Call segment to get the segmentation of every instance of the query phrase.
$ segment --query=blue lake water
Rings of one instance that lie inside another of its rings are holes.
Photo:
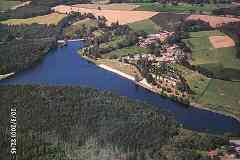
[[[84,86],[96,88],[100,90],[106,90],[111,91],[118,95],[125,96],[137,100],[144,101],[153,105],[167,110],[174,114],[176,120],[186,128],[198,131],[220,134],[228,132],[235,133],[240,133],[240,123],[236,120],[230,117],[228,117],[215,113],[190,107],[188,108],[181,104],[172,101],[166,98],[164,98],[145,89],[137,86],[132,82],[113,73],[102,69],[93,64],[89,63],[78,55],[77,50],[83,46],[82,42],[70,42],[68,46],[50,51],[50,52],[41,63],[32,68],[18,74],[12,78],[0,81],[0,85],[13,84],[33,84],[56,85],[63,85]]]

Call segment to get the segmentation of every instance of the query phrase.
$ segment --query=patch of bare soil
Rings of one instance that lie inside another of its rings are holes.
[[[209,37],[209,40],[214,48],[222,48],[229,47],[233,47],[235,46],[235,42],[228,36],[213,36]]]

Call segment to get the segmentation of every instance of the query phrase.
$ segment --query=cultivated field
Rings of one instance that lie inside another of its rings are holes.
[[[188,20],[201,20],[205,22],[208,22],[211,27],[213,28],[217,28],[225,24],[233,22],[240,22],[240,19],[238,18],[225,17],[217,16],[201,15],[190,15],[190,16],[185,19]]]
[[[111,4],[82,4],[72,5],[75,7],[81,8],[94,9],[98,9],[99,6],[102,10],[128,10],[126,11],[134,10],[134,9],[139,7],[140,5],[135,4],[119,3],[115,3]]]
[[[50,25],[51,24],[57,25],[59,21],[60,21],[66,16],[63,14],[56,13],[52,13],[47,15],[34,17],[33,18],[21,19],[11,19],[4,21],[3,21],[0,23],[7,24],[15,25],[24,24],[34,24],[32,23],[46,24]]]
[[[204,12],[209,13],[213,10],[216,9],[216,5],[212,4],[206,4],[203,6],[197,5],[193,5],[184,3],[180,3],[177,5],[167,4],[151,3],[141,3],[139,7],[134,10],[144,11],[148,11],[165,12],[172,12],[176,13],[191,12],[193,11],[198,12]]]
[[[218,31],[203,31],[199,32],[190,32],[190,38],[183,40],[186,42],[187,46],[191,48],[193,61],[192,62],[193,65],[198,66],[212,73],[216,76],[220,78],[235,80],[240,80],[240,60],[237,56],[238,52],[236,47],[216,48],[213,46],[209,40],[209,37],[214,36],[226,36],[225,34]]]
[[[157,14],[159,13],[157,12],[138,11],[129,11],[111,10],[105,10],[91,9],[76,7],[69,6],[63,5],[61,5],[53,8],[56,12],[61,13],[69,13],[73,11],[77,12],[86,13],[91,13],[95,15],[96,16],[104,16],[107,20],[107,24],[111,25],[110,24],[118,21],[120,25],[121,24],[126,24],[151,18],[152,17]]]
[[[228,36],[211,36],[210,35],[209,40],[214,48],[222,48],[231,47],[235,47],[235,42]]]

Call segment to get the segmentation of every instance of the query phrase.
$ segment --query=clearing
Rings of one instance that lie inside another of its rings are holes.
[[[216,48],[222,48],[231,47],[235,47],[235,42],[228,36],[211,36],[210,35],[209,40],[215,49]]]
[[[59,21],[61,21],[65,16],[65,14],[52,13],[47,15],[42,16],[38,16],[30,18],[22,19],[11,19],[4,21],[0,22],[3,24],[15,25],[24,24],[31,24],[35,23],[42,24],[48,24],[48,25],[52,24],[57,25]]]
[[[60,5],[52,9],[59,13],[69,13],[73,11],[77,12],[86,13],[91,13],[95,15],[96,16],[104,16],[107,20],[107,24],[110,25],[110,24],[118,21],[120,25],[121,24],[125,24],[132,23],[134,22],[143,20],[148,19],[159,13],[157,12],[138,11],[130,11],[112,10],[105,10],[91,9],[76,7],[64,5]]]

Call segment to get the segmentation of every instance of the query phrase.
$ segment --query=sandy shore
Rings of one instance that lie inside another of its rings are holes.
[[[15,74],[13,71],[12,73],[1,75],[0,76],[0,80],[4,79],[11,76]]]
[[[99,64],[98,66],[106,70],[110,71],[119,75],[130,80],[135,81],[135,78],[132,76],[117,70],[112,68],[108,66],[103,64]]]

